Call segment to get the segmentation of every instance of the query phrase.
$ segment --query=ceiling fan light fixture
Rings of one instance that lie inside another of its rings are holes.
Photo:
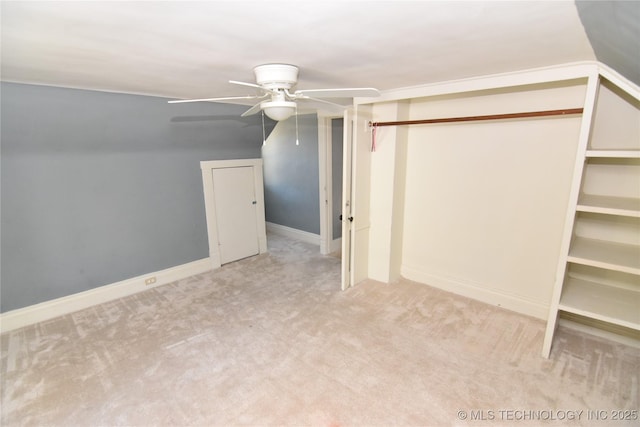
[[[280,121],[285,120],[295,113],[296,109],[296,103],[291,101],[266,101],[261,104],[261,108],[268,117],[276,121]]]

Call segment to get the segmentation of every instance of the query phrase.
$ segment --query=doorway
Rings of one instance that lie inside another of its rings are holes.
[[[341,252],[342,224],[341,220],[342,210],[343,162],[343,137],[344,121],[343,117],[319,116],[318,121],[319,145],[319,174],[320,218],[321,222],[320,233],[320,250],[322,254],[331,254],[339,257]]]

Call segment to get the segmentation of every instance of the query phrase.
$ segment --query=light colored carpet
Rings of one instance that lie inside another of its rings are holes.
[[[540,357],[544,322],[405,280],[389,285],[369,281],[345,292],[339,291],[339,259],[319,255],[317,247],[271,234],[269,253],[233,263],[224,268],[2,335],[2,426],[85,426],[92,425],[177,426],[294,425],[298,426],[419,425],[437,426],[526,425],[638,425],[638,421],[612,421],[614,410],[639,410],[640,350],[568,330],[560,330],[550,360]]]

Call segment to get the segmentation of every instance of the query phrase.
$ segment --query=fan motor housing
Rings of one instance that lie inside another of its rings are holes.
[[[256,79],[256,83],[261,86],[271,89],[289,89],[296,85],[298,77],[298,67],[288,64],[265,64],[257,66],[253,69]]]

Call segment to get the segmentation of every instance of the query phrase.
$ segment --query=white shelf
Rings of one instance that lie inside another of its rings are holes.
[[[586,150],[586,157],[591,158],[640,158],[640,150],[622,149],[616,150],[613,149],[609,150]]]
[[[570,262],[601,268],[633,274],[640,275],[640,246],[629,245],[576,237],[572,243],[567,260]]]
[[[605,214],[635,217],[640,217],[640,199],[619,197],[603,196],[583,194],[580,197],[577,207],[577,211]]]
[[[640,285],[638,291],[613,287],[575,278],[567,278],[563,287],[559,309],[565,311],[633,329],[640,330]]]
[[[581,131],[570,196],[570,200],[578,202],[567,211],[562,248],[543,346],[543,356],[549,357],[560,311],[576,316],[581,321],[598,328],[626,333],[631,329],[640,332],[640,238],[638,234],[638,220],[640,216],[640,200],[637,185],[640,180],[640,151],[638,122],[640,118],[639,93],[636,88],[607,78],[607,84],[600,77],[588,80],[585,102],[584,126]]]

